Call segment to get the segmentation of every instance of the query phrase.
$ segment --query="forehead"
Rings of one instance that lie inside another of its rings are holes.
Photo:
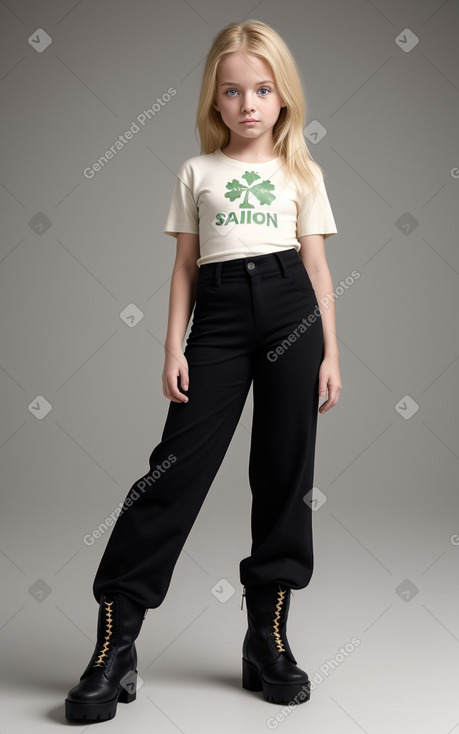
[[[242,52],[233,52],[224,56],[219,63],[217,70],[217,78],[219,82],[229,81],[234,82],[241,80],[248,82],[252,81],[256,82],[261,79],[273,79],[271,67],[266,60],[256,56],[246,54]]]

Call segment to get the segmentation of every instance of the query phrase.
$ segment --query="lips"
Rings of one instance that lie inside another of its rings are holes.
[[[254,119],[247,119],[242,121],[241,120],[242,124],[249,123],[258,122],[258,120]]]

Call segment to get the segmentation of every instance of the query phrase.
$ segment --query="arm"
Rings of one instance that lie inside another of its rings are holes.
[[[199,273],[199,268],[196,263],[199,256],[199,235],[187,233],[178,233],[176,255],[171,278],[169,301],[169,311],[166,337],[164,345],[165,359],[162,377],[164,396],[174,402],[188,402],[188,397],[178,389],[177,379],[180,375],[181,388],[187,389],[189,380],[188,373],[188,365],[182,349],[184,336],[192,313],[196,298],[196,290]]]
[[[339,352],[336,334],[335,307],[334,301],[329,297],[333,290],[333,285],[325,253],[325,239],[323,235],[316,234],[297,238],[301,245],[299,253],[312,283],[321,312],[324,340],[324,357],[319,374],[319,396],[326,396],[328,388],[328,400],[320,406],[319,412],[323,414],[336,404],[342,387],[339,366]]]

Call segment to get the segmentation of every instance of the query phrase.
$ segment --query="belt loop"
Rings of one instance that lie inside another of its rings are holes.
[[[214,285],[216,288],[220,288],[221,284],[221,273],[222,261],[218,261],[214,263],[215,268],[214,271]]]
[[[276,252],[277,253],[274,253],[279,263],[282,274],[283,279],[284,278],[288,277],[287,275],[286,268],[285,264],[282,259],[281,254]]]

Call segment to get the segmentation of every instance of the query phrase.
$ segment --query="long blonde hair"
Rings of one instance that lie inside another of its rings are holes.
[[[273,129],[274,146],[273,154],[281,159],[288,174],[306,184],[307,188],[316,189],[322,169],[309,152],[303,133],[306,116],[306,103],[298,70],[290,50],[277,32],[267,24],[251,19],[242,23],[232,22],[222,29],[214,39],[206,58],[196,118],[196,128],[199,134],[201,149],[201,153],[208,154],[226,146],[230,139],[230,131],[223,121],[219,113],[213,106],[216,90],[218,63],[227,54],[238,51],[257,56],[269,63],[272,69],[277,90],[286,106],[282,108]]]

